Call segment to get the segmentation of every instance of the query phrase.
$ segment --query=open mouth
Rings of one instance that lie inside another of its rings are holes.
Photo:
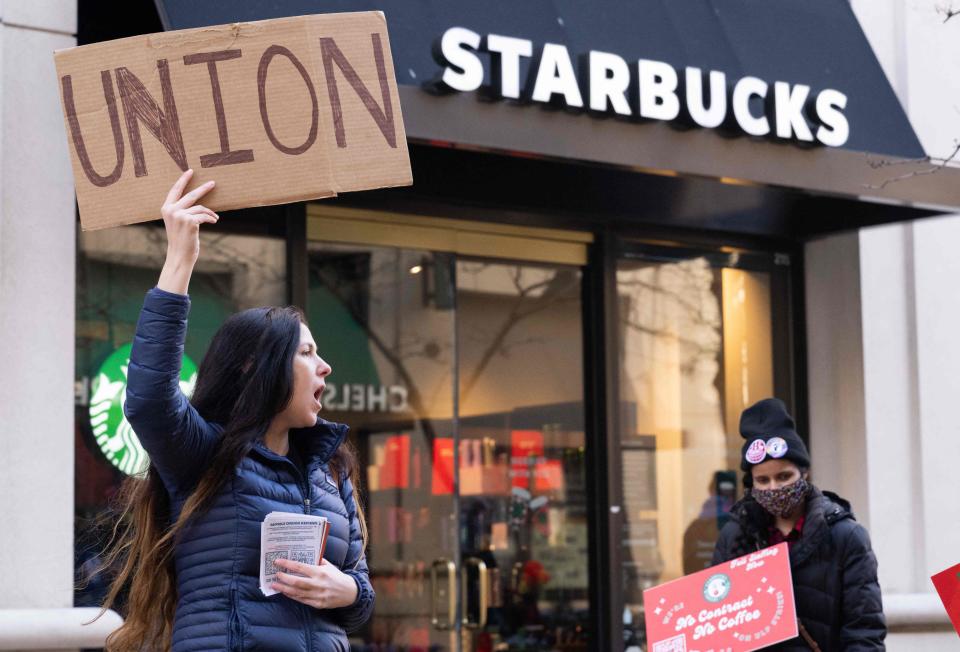
[[[317,403],[321,402],[322,395],[324,391],[325,387],[321,386],[315,391],[314,396],[315,399]]]

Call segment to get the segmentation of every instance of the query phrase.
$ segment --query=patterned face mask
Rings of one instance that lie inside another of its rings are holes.
[[[764,490],[752,489],[751,494],[760,505],[770,514],[783,518],[790,514],[806,500],[810,486],[802,476],[792,484],[775,489]]]

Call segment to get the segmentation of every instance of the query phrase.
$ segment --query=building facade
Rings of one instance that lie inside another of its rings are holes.
[[[287,302],[303,306],[322,355],[332,364],[325,417],[350,424],[362,465],[372,544],[368,555],[379,602],[373,620],[353,639],[357,649],[644,649],[642,589],[705,567],[726,509],[740,495],[738,413],[757,399],[773,395],[786,400],[810,444],[816,483],[846,496],[873,535],[891,630],[890,645],[944,650],[953,637],[927,578],[950,564],[957,514],[946,485],[959,441],[948,410],[960,348],[951,338],[958,302],[953,249],[960,221],[937,215],[959,204],[951,168],[913,159],[949,155],[960,124],[942,93],[960,82],[936,62],[950,57],[956,23],[908,3],[844,3],[816,2],[805,16],[785,3],[704,14],[699,3],[650,3],[643,18],[615,1],[603,13],[572,4],[544,12],[450,4],[428,10],[385,6],[410,145],[414,187],[228,214],[203,234],[181,386],[188,392],[211,335],[227,315],[242,308]],[[126,358],[143,293],[157,281],[166,242],[156,223],[84,233],[76,217],[51,50],[152,31],[271,17],[267,2],[228,8],[174,1],[133,3],[124,11],[81,3],[3,3],[3,214],[0,232],[0,336],[15,382],[0,404],[6,426],[0,476],[8,522],[0,542],[15,588],[0,596],[0,609],[96,605],[104,586],[73,587],[77,573],[94,565],[104,539],[93,525],[123,480],[146,460],[120,410]],[[730,81],[728,119],[706,107],[715,71]],[[671,70],[687,83],[645,97]],[[356,9],[349,1],[324,9],[300,1],[285,12]],[[807,91],[812,105],[792,121],[791,98]],[[769,87],[772,103],[749,101],[759,86]],[[763,36],[779,22],[778,46]],[[943,43],[931,60],[928,43]]]
[[[956,508],[940,491],[951,474],[945,464],[957,453],[957,428],[951,424],[946,402],[960,387],[953,371],[958,356],[949,325],[957,317],[958,291],[952,280],[958,269],[948,247],[957,238],[960,219],[944,217],[873,228],[813,241],[806,245],[811,452],[821,484],[836,487],[856,504],[858,518],[869,526],[880,564],[885,606],[906,631],[891,637],[891,649],[942,650],[955,645],[954,633],[943,620],[942,606],[932,592],[930,576],[956,563],[950,542],[955,539]],[[947,19],[949,7],[938,3],[850,3],[928,154],[950,160],[957,143],[960,118],[952,108],[960,94],[960,80],[938,62],[958,56],[956,18]]]

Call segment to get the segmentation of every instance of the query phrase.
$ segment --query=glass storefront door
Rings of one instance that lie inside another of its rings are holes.
[[[356,650],[586,650],[588,568],[584,456],[582,340],[579,266],[470,258],[449,252],[316,241],[310,243],[308,317],[321,354],[333,367],[324,401],[326,418],[348,423],[365,472],[362,482],[370,534],[368,562],[378,598],[373,618],[352,640]]]
[[[311,246],[309,257],[309,289],[307,314],[319,351],[333,368],[323,400],[325,418],[348,424],[364,470],[359,482],[365,500],[369,534],[368,565],[377,596],[376,613],[361,636],[366,643],[390,642],[405,649],[455,649],[457,632],[458,564],[457,515],[453,476],[455,321],[452,285],[441,280],[439,292],[427,297],[423,279],[451,279],[454,272],[450,258],[412,249],[316,244]]]
[[[619,352],[619,445],[622,516],[620,534],[625,651],[645,651],[643,590],[710,566],[715,543],[732,505],[743,493],[739,463],[742,441],[738,427],[741,411],[760,399],[775,396],[794,406],[789,375],[789,319],[784,319],[787,260],[769,255],[713,253],[667,248],[639,247],[618,262],[616,273]]]
[[[576,267],[540,266],[517,263],[459,261],[457,267],[458,374],[459,378],[460,487],[461,559],[465,569],[464,650],[586,650],[588,618],[588,575],[580,274]],[[490,587],[486,606],[483,602],[484,586]]]

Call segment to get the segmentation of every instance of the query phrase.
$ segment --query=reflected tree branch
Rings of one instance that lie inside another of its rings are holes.
[[[622,296],[631,306],[648,302],[645,292],[666,302],[673,307],[655,311],[650,321],[659,320],[665,315],[674,315],[675,327],[658,327],[644,321],[638,311],[630,308],[621,311],[621,324],[623,328],[641,335],[673,341],[681,346],[680,369],[687,374],[696,368],[698,361],[715,357],[719,354],[722,344],[722,337],[719,331],[722,326],[722,318],[716,308],[717,296],[707,289],[712,282],[713,276],[698,278],[704,271],[694,260],[656,267],[655,280],[640,278],[635,274],[629,277],[619,276],[618,283]],[[672,276],[670,286],[665,285],[661,275],[667,269]],[[699,301],[692,300],[688,297],[700,297]]]
[[[315,276],[326,290],[339,302],[377,350],[393,368],[407,387],[407,399],[414,412],[415,420],[420,426],[426,439],[431,442],[436,439],[436,433],[431,420],[426,416],[427,410],[417,384],[407,368],[402,358],[371,326],[368,321],[335,283],[331,283],[325,274],[319,272]]]
[[[461,386],[461,400],[466,400],[476,386],[490,363],[498,353],[502,353],[505,347],[512,346],[506,343],[508,337],[515,328],[525,320],[564,301],[572,301],[572,291],[579,287],[579,279],[577,275],[563,270],[557,270],[551,278],[524,286],[522,282],[522,267],[518,265],[511,270],[510,276],[517,294],[510,311],[498,329],[489,340],[489,344],[481,355],[477,365],[466,380]],[[540,289],[544,289],[543,294],[531,300],[530,295]]]

